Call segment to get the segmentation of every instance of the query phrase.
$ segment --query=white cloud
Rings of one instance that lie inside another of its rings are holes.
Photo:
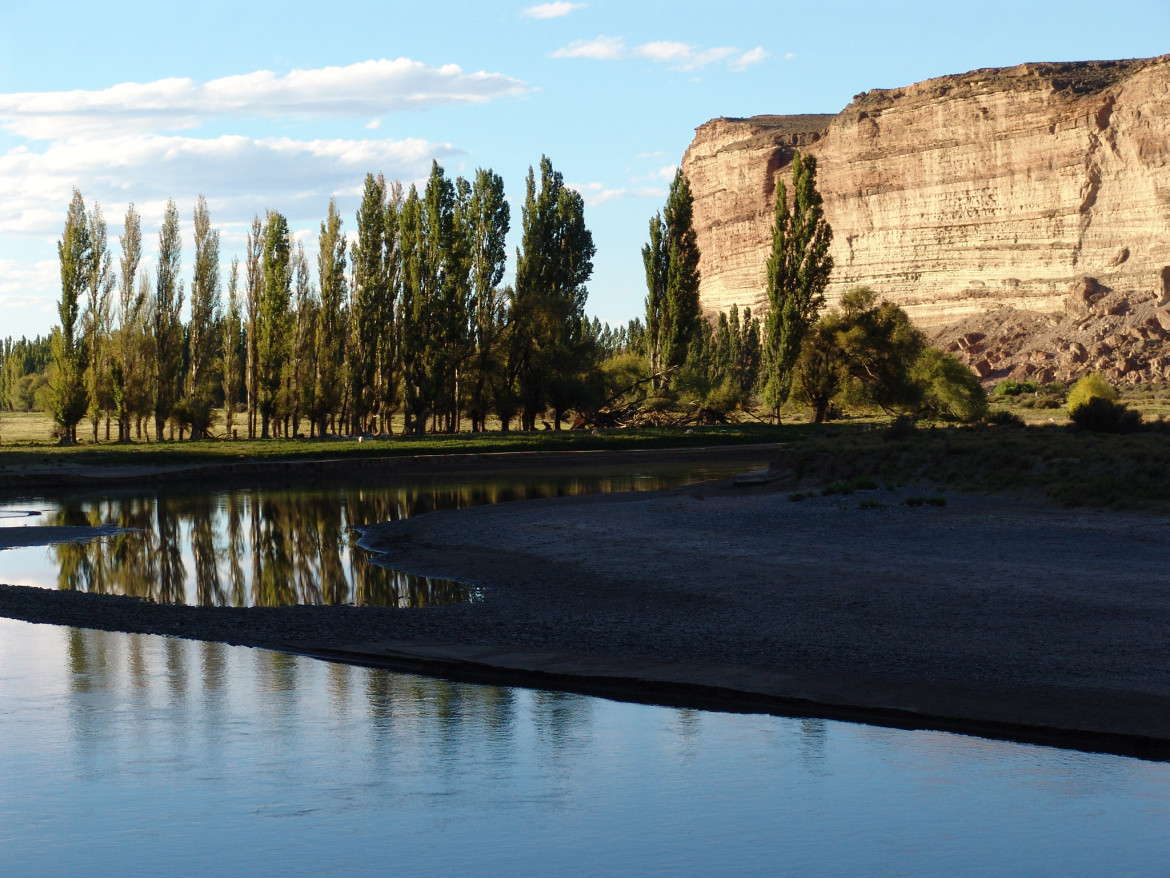
[[[246,222],[252,213],[272,206],[293,218],[323,216],[331,194],[359,190],[366,173],[381,171],[390,179],[418,180],[426,177],[432,158],[443,159],[460,153],[454,146],[415,138],[400,140],[294,140],[286,138],[255,139],[229,135],[205,139],[180,136],[149,135],[86,141],[58,141],[39,154],[20,147],[0,156],[0,234],[27,237],[55,237],[59,234],[72,189],[78,187],[88,202],[101,201],[111,227],[120,221],[126,202],[134,201],[146,223],[161,217],[166,200],[173,197],[185,213],[199,193],[207,195],[216,223]]]
[[[553,52],[551,58],[587,58],[597,60],[614,60],[627,57],[628,53],[623,40],[617,37],[600,36],[592,40],[579,40]]]
[[[793,52],[788,52],[783,56],[785,60],[792,60],[796,58],[796,54]]]
[[[132,131],[188,129],[214,116],[306,116],[367,117],[408,110],[419,110],[442,105],[478,104],[530,90],[525,82],[499,73],[466,73],[457,65],[431,66],[405,58],[390,60],[370,60],[345,66],[293,71],[282,75],[267,70],[232,76],[198,84],[189,79],[173,78],[144,83],[124,83],[105,89],[0,94],[0,128],[29,139],[48,140],[67,137],[118,136]]]
[[[635,188],[631,194],[635,197],[645,197],[664,198],[668,193],[668,189],[657,187],[644,187]]]
[[[600,36],[592,40],[578,40],[551,53],[553,58],[586,58],[594,60],[616,60],[630,58],[643,58],[659,63],[665,63],[677,69],[686,71],[693,70],[724,60],[732,69],[741,70],[766,58],[768,53],[760,47],[744,52],[734,47],[701,48],[690,44],[673,41],[654,41],[628,48],[621,37]]]
[[[548,19],[562,17],[577,9],[583,8],[586,4],[567,2],[549,2],[528,7],[522,10],[521,14],[526,17],[537,19]]]
[[[628,193],[626,188],[607,189],[601,182],[593,182],[582,184],[567,182],[565,186],[580,193],[587,206],[596,206],[612,200],[623,197]]]
[[[761,47],[757,47],[744,53],[738,58],[730,62],[730,66],[737,71],[741,71],[750,66],[763,62],[770,54]]]

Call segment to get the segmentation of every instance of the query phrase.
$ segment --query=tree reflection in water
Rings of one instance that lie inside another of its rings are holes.
[[[476,597],[466,586],[447,580],[416,576],[369,563],[352,528],[372,522],[403,519],[433,511],[524,499],[635,489],[652,489],[693,480],[695,472],[652,477],[573,478],[475,483],[425,482],[374,488],[290,491],[230,491],[219,493],[161,493],[88,499],[70,498],[59,502],[45,523],[61,525],[114,525],[129,530],[100,542],[56,544],[51,551],[58,565],[58,588],[132,596],[160,603],[231,607],[339,604],[424,607],[466,602]]]

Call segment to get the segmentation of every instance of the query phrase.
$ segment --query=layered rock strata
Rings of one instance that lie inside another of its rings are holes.
[[[993,329],[982,315],[1009,310],[1047,317],[1045,323],[1084,324],[1065,336],[1096,336],[1095,317],[1111,317],[1103,323],[1125,324],[1124,314],[1100,314],[1099,300],[1109,299],[1112,308],[1144,313],[1139,323],[1155,335],[1166,318],[1152,313],[1170,300],[1170,55],[1152,59],[1061,64],[1030,64],[933,79],[903,88],[865,92],[836,116],[764,116],[747,119],[716,119],[701,126],[682,163],[695,197],[696,232],[702,252],[702,305],[709,315],[736,305],[764,309],[764,268],[769,249],[776,179],[787,179],[794,150],[816,155],[826,216],[834,231],[834,273],[828,293],[830,304],[851,286],[867,285],[904,308],[919,325],[939,335],[945,325],[965,323],[965,334]]]

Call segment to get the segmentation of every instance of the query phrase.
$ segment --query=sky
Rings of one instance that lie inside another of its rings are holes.
[[[1147,57],[1170,52],[1170,4],[1164,0],[964,2],[854,2],[595,0],[576,2],[285,2],[110,3],[0,0],[0,337],[45,334],[55,323],[60,287],[56,248],[73,188],[103,209],[116,259],[126,206],[132,201],[143,218],[145,266],[150,268],[167,199],[175,199],[182,222],[185,269],[193,261],[193,208],[199,194],[206,196],[226,264],[242,253],[250,218],[271,208],[284,213],[315,264],[317,230],[333,196],[351,234],[364,176],[371,171],[408,184],[424,180],[434,159],[453,177],[489,167],[502,176],[513,208],[509,276],[519,235],[525,174],[544,155],[583,196],[597,251],[587,311],[607,323],[622,323],[641,314],[645,292],[640,250],[695,127],[714,117],[841,111],[857,93],[975,69],[1031,62]]]

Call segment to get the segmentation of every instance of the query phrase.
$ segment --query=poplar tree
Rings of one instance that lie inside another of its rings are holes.
[[[192,439],[204,438],[211,423],[213,400],[215,350],[217,345],[216,328],[220,310],[219,231],[212,228],[205,197],[200,194],[194,211],[195,253],[191,292],[191,311],[189,327],[189,365],[186,390],[187,402],[192,428]]]
[[[542,157],[540,187],[538,191],[531,166],[527,178],[523,217],[522,245],[517,254],[516,284],[511,305],[511,334],[510,354],[513,358],[519,398],[523,407],[522,428],[534,430],[536,418],[551,403],[555,410],[556,425],[580,388],[578,379],[589,364],[588,337],[585,328],[584,308],[587,297],[586,283],[593,272],[594,241],[584,222],[584,203],[579,193],[565,187],[561,173],[554,171],[548,157]]]
[[[375,404],[382,426],[382,432],[390,432],[392,416],[398,405],[401,365],[400,332],[397,310],[397,301],[401,287],[401,256],[399,248],[399,217],[404,199],[402,185],[397,181],[388,185],[382,180],[385,193],[383,213],[383,281],[382,296],[378,307],[381,315],[379,336],[377,342],[377,359],[375,393]]]
[[[255,438],[257,427],[258,372],[257,354],[259,309],[264,279],[261,261],[264,243],[264,228],[258,215],[254,215],[250,231],[247,236],[246,251],[246,340],[245,367],[246,403],[248,426],[248,439]]]
[[[238,286],[239,282],[239,259],[233,258],[229,273],[227,310],[222,321],[221,334],[221,377],[224,400],[225,435],[233,439],[235,410],[240,394],[241,364],[239,354],[240,340],[242,329]]]
[[[474,353],[470,368],[469,393],[473,431],[484,429],[485,417],[489,408],[492,384],[499,381],[500,361],[499,344],[503,321],[503,300],[499,288],[506,266],[506,250],[505,241],[510,225],[510,207],[505,198],[503,179],[489,169],[477,169],[466,214],[466,233],[468,238],[470,265],[470,332]]]
[[[285,413],[291,422],[291,429],[285,429],[285,435],[295,437],[299,434],[299,425],[302,414],[313,408],[314,376],[316,370],[315,361],[314,339],[318,310],[310,277],[310,269],[303,245],[298,241],[292,261],[291,272],[294,279],[294,306],[289,344],[289,356],[286,366],[286,377],[287,396]]]
[[[174,411],[179,400],[182,380],[183,335],[180,314],[184,296],[183,285],[179,277],[181,266],[181,245],[178,212],[173,200],[169,199],[160,233],[152,327],[153,333],[156,383],[154,390],[154,411],[156,438],[162,440],[164,426]]]
[[[375,409],[375,384],[378,373],[378,352],[388,318],[392,319],[391,309],[387,308],[388,292],[385,259],[386,218],[385,213],[386,192],[384,180],[369,173],[365,180],[362,200],[356,216],[357,236],[351,251],[352,279],[351,293],[352,297],[351,318],[353,335],[349,371],[352,433],[363,433],[370,415]]]
[[[346,276],[346,257],[347,241],[341,230],[342,220],[337,211],[335,200],[331,199],[326,220],[322,222],[319,237],[318,266],[318,281],[320,297],[320,311],[315,333],[316,367],[313,415],[317,422],[318,436],[325,436],[328,421],[337,415],[341,409],[342,383],[344,379]]]
[[[650,367],[657,386],[661,386],[657,376],[663,371],[680,366],[685,362],[699,327],[701,312],[699,301],[699,250],[693,226],[693,199],[688,182],[679,169],[674,177],[663,212],[650,220],[650,241],[642,250],[648,289],[645,305]]]
[[[128,207],[124,221],[124,232],[119,239],[122,251],[118,285],[118,334],[116,359],[111,369],[114,410],[118,426],[118,442],[130,442],[131,414],[141,408],[141,399],[144,382],[141,372],[141,350],[142,320],[146,297],[137,282],[138,269],[142,254],[141,220],[132,202]]]
[[[790,394],[795,364],[799,356],[803,337],[816,318],[824,302],[824,291],[828,284],[834,263],[828,252],[832,238],[832,231],[824,217],[821,197],[816,188],[816,159],[796,151],[792,164],[793,202],[789,208],[787,189],[782,181],[777,181],[771,255],[767,264],[767,290],[769,309],[765,324],[765,366],[767,373],[765,400],[779,420],[779,410]]]
[[[62,444],[76,444],[76,425],[85,414],[87,406],[84,378],[84,355],[82,341],[77,336],[77,324],[82,298],[88,287],[92,252],[87,215],[81,193],[75,189],[67,214],[63,234],[58,244],[62,293],[57,307],[61,325],[53,329],[52,342],[54,371],[50,385],[52,415],[62,431]]]
[[[258,375],[257,400],[261,423],[261,438],[270,438],[270,424],[275,413],[284,364],[289,352],[289,310],[292,278],[291,273],[289,229],[286,218],[277,211],[268,211],[264,228],[261,296],[258,306],[256,341],[256,355]]]
[[[91,249],[88,263],[87,282],[88,302],[85,319],[86,337],[88,416],[91,420],[93,441],[97,443],[99,423],[103,413],[110,409],[109,370],[107,344],[109,332],[110,300],[114,279],[108,242],[107,228],[100,205],[96,201],[88,216],[88,233]]]

